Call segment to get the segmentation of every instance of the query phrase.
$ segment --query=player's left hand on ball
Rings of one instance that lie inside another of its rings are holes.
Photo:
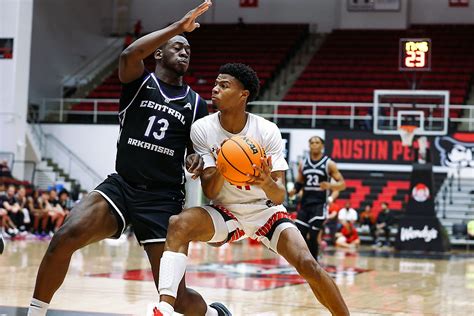
[[[260,186],[260,187],[264,187],[274,181],[273,180],[271,176],[272,166],[272,162],[271,157],[263,157],[259,159],[262,161],[261,162],[261,166],[253,165],[254,170],[255,168],[256,174],[259,176],[247,175],[250,179],[247,183],[247,184]]]
[[[195,179],[198,178],[201,174],[203,170],[204,164],[204,162],[201,156],[195,153],[191,154],[186,157],[186,165],[187,171],[193,174],[191,179]]]

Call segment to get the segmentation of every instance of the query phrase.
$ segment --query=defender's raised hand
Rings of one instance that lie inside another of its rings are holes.
[[[196,19],[200,16],[207,11],[212,4],[212,0],[206,0],[197,7],[187,13],[180,21],[180,23],[182,27],[184,32],[191,32],[200,27],[200,24],[196,22]]]

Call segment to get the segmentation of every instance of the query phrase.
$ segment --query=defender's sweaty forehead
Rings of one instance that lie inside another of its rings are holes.
[[[187,39],[184,37],[180,35],[177,35],[168,40],[168,45],[171,45],[175,43],[179,43],[184,45],[186,46],[190,46],[190,45]]]

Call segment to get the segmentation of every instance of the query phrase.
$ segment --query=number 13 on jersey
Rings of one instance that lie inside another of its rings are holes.
[[[149,122],[146,130],[144,135],[147,137],[150,137],[150,132],[151,134],[152,129],[158,130],[159,132],[158,134],[155,130],[152,134],[152,135],[156,140],[160,140],[164,138],[167,130],[169,126],[169,121],[163,118],[162,118],[156,121],[156,125],[154,128],[156,117],[157,116],[150,116],[148,120]]]

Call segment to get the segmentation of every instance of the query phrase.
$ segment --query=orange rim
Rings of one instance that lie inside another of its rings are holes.
[[[399,129],[404,131],[408,133],[413,133],[416,128],[417,130],[418,126],[410,125],[401,125],[399,128]]]

